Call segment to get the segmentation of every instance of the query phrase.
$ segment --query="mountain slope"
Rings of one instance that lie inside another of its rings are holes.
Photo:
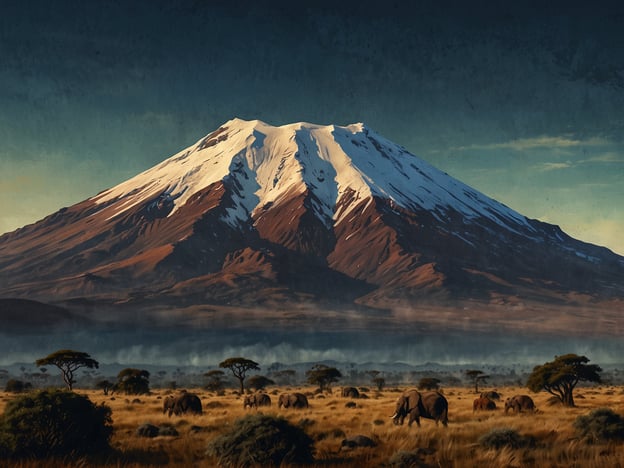
[[[526,300],[568,303],[624,299],[624,259],[608,250],[572,239],[557,227],[529,219],[442,172],[359,123],[344,127],[296,123],[275,128],[262,122],[234,119],[179,153],[131,179],[71,207],[63,209],[34,224],[0,237],[0,296],[23,297],[55,302],[82,299],[114,303],[229,304],[251,307],[261,304],[316,303],[358,304],[383,308],[423,301],[450,304],[471,300],[499,303],[513,303]]]

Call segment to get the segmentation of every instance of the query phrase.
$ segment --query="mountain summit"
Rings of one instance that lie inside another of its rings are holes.
[[[0,237],[0,296],[27,298],[54,302],[83,300],[113,304],[233,305],[243,307],[307,302],[315,304],[346,304],[385,308],[416,303],[457,304],[478,300],[482,303],[510,304],[531,301],[566,304],[608,301],[624,299],[624,259],[608,250],[573,239],[554,226],[528,218],[440,171],[361,123],[344,126],[298,123],[275,127],[260,121],[232,119],[191,146],[150,169],[81,203],[62,209],[40,221]]]

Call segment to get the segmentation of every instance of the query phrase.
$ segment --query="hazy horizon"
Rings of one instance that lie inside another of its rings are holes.
[[[353,332],[301,331],[282,329],[260,331],[249,329],[158,330],[137,328],[133,330],[86,328],[63,332],[45,333],[38,331],[21,334],[0,334],[0,367],[19,362],[32,362],[58,349],[74,349],[86,352],[102,364],[134,364],[201,367],[214,366],[228,357],[241,356],[260,362],[265,369],[269,364],[278,362],[286,364],[331,360],[346,363],[404,363],[412,366],[433,363],[444,365],[533,365],[545,362],[557,355],[572,353],[587,356],[592,362],[603,365],[623,364],[624,344],[616,337],[569,337],[558,335],[516,333],[512,336],[508,333],[446,332],[439,330],[432,332],[379,332],[371,331]]]

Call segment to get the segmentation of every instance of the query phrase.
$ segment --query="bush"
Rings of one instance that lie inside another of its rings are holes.
[[[148,423],[144,423],[138,427],[136,431],[136,435],[140,437],[145,437],[152,438],[158,436],[159,432],[159,428],[152,424]]]
[[[624,440],[624,419],[618,414],[607,408],[599,408],[584,416],[579,416],[575,421],[573,425],[579,435],[590,442],[594,442],[610,440]]]
[[[514,448],[520,448],[531,444],[531,439],[521,436],[515,429],[505,428],[496,428],[498,429],[493,429],[479,438],[479,442],[482,447],[489,449],[500,449],[504,447]]]
[[[111,408],[103,405],[95,405],[86,397],[64,390],[43,390],[18,397],[8,402],[4,412],[0,419],[0,453],[12,458],[45,458],[53,456],[84,455],[101,452],[110,448],[109,443],[112,432]]]
[[[32,389],[32,384],[28,382],[24,382],[19,380],[13,379],[9,379],[6,383],[5,392],[14,393],[21,393]]]
[[[424,377],[419,380],[418,385],[418,390],[438,390],[439,388],[440,380],[436,378],[426,377]]]
[[[161,436],[166,436],[175,437],[179,436],[179,432],[175,429],[175,427],[168,425],[163,425],[158,428],[158,435]]]
[[[140,425],[135,432],[137,436],[142,437],[153,438],[159,436],[166,436],[177,437],[179,434],[177,430],[173,427],[169,425],[156,426],[150,423],[145,423]]]
[[[433,465],[426,463],[426,457],[430,456],[436,451],[433,449],[425,449],[419,448],[419,449],[412,451],[401,450],[392,455],[388,461],[388,467],[405,468],[423,468],[430,467]]]
[[[126,394],[127,395],[134,395],[149,394],[149,372],[146,370],[131,368],[125,368],[119,372],[116,386],[118,391]]]
[[[218,458],[220,465],[241,467],[262,466],[279,466],[283,463],[302,464],[313,462],[313,440],[300,428],[291,424],[285,418],[261,415],[250,415],[235,421],[230,431],[211,441],[208,447],[207,454]]]

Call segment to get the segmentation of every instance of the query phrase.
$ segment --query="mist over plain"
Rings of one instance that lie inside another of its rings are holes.
[[[58,349],[74,349],[87,352],[102,364],[172,366],[210,368],[229,357],[240,356],[255,360],[264,370],[273,363],[289,364],[328,361],[359,364],[374,363],[378,369],[402,363],[414,366],[431,365],[482,365],[526,368],[551,360],[554,356],[569,353],[585,355],[598,365],[613,365],[623,362],[624,343],[616,338],[600,336],[570,336],[500,332],[406,329],[401,331],[331,330],[283,328],[263,329],[242,326],[223,328],[156,327],[153,323],[149,325],[135,323],[122,329],[116,326],[97,324],[60,327],[54,330],[36,329],[14,333],[0,332],[0,366],[32,362]]]

